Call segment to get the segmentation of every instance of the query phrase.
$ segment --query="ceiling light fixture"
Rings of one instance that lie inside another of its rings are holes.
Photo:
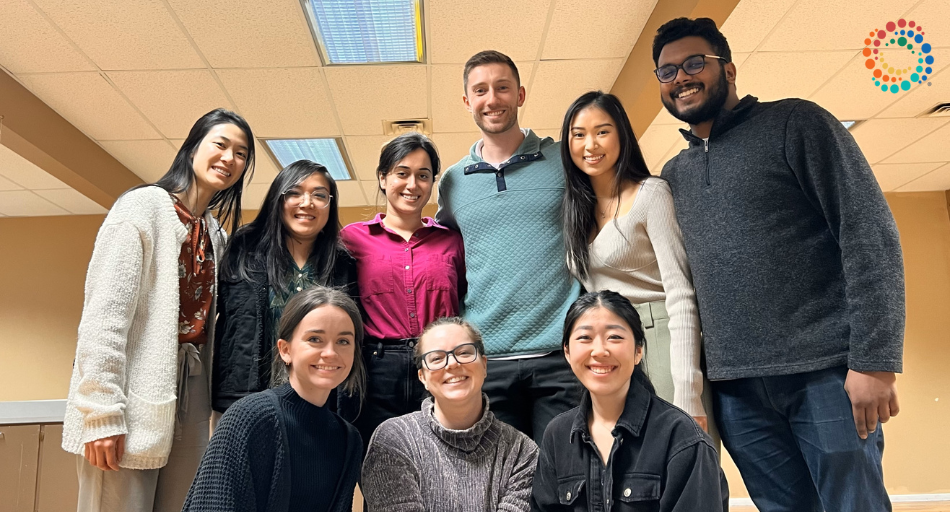
[[[424,62],[423,9],[422,0],[364,0],[357,2],[350,0],[300,0],[306,14],[312,32],[325,64],[355,64],[405,62]]]
[[[324,139],[274,139],[264,140],[265,146],[282,168],[287,166],[296,161],[303,159],[309,160],[325,166],[332,177],[337,181],[350,180],[352,175],[351,167],[341,140],[334,138]]]

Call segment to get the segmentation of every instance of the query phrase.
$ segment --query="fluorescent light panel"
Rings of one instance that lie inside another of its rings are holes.
[[[357,64],[391,62],[423,62],[422,0],[363,0],[355,2],[351,0],[302,0],[312,28],[325,61],[330,64]]]
[[[341,151],[341,147],[337,139],[274,139],[265,141],[272,154],[276,157],[281,167],[285,167],[296,161],[303,159],[310,160],[326,167],[334,179],[338,181],[351,179],[351,174]]]
[[[850,130],[850,128],[857,122],[853,121],[841,121],[842,125],[847,129]]]

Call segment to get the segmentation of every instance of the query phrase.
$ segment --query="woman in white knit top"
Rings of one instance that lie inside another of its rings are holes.
[[[680,229],[676,220],[670,188],[664,180],[650,175],[623,107],[615,96],[596,91],[584,94],[573,103],[565,116],[561,131],[561,156],[566,175],[566,189],[564,199],[564,232],[568,267],[589,291],[612,290],[622,294],[635,305],[645,328],[649,349],[645,354],[646,370],[656,388],[657,395],[689,413],[704,429],[715,428],[706,418],[712,407],[704,397],[703,375],[700,368],[701,334],[696,300]]]
[[[158,182],[128,191],[115,202],[98,233],[86,279],[84,304],[64,423],[63,448],[80,456],[77,462],[79,477],[79,511],[124,511],[180,510],[207,443],[210,429],[210,351],[205,349],[213,337],[218,257],[223,253],[226,236],[218,222],[233,227],[240,224],[243,184],[254,162],[254,137],[243,117],[219,108],[197,120],[168,171]]]

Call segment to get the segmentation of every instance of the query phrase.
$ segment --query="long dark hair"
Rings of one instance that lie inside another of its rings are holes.
[[[293,343],[293,333],[305,316],[315,309],[325,306],[338,307],[348,315],[354,326],[354,358],[351,371],[342,384],[343,390],[348,394],[362,396],[365,389],[366,375],[362,355],[362,343],[364,335],[364,329],[358,307],[347,294],[337,289],[320,286],[313,286],[293,296],[288,302],[279,321],[278,338]],[[273,387],[287,382],[289,377],[286,365],[275,347],[271,374]]]
[[[317,284],[329,285],[338,254],[340,225],[338,209],[338,189],[335,181],[324,166],[308,160],[297,160],[281,170],[270,185],[257,217],[251,222],[240,228],[229,243],[221,273],[228,280],[255,280],[254,273],[266,272],[268,285],[282,294],[289,293],[289,277],[293,264],[292,256],[285,245],[289,233],[282,219],[286,192],[317,172],[327,180],[331,197],[326,225],[318,235],[308,258],[316,271]]]
[[[645,352],[647,347],[643,328],[638,313],[628,299],[616,292],[609,290],[602,290],[595,292],[590,292],[580,296],[571,306],[568,311],[565,320],[562,338],[562,349],[569,352],[570,335],[576,322],[582,315],[591,310],[601,306],[621,318],[629,325],[633,333],[636,346],[642,347]],[[655,389],[646,372],[645,358],[642,358],[635,368],[632,376],[652,394],[656,394]]]
[[[600,91],[591,91],[579,97],[566,112],[561,130],[561,158],[566,180],[565,193],[563,197],[562,210],[563,233],[567,255],[567,265],[572,274],[580,279],[588,278],[590,236],[596,230],[596,197],[589,177],[574,164],[571,154],[570,140],[572,123],[577,113],[586,108],[593,106],[601,109],[613,119],[620,142],[620,153],[615,168],[614,195],[619,198],[624,182],[638,183],[651,176],[624,108],[616,96]]]
[[[180,148],[170,168],[154,185],[164,189],[171,194],[175,194],[188,191],[195,183],[193,160],[196,150],[210,130],[215,126],[223,124],[233,124],[243,131],[247,140],[248,148],[245,168],[241,177],[235,184],[225,190],[216,192],[211,199],[208,209],[217,211],[216,217],[221,228],[232,234],[241,224],[241,203],[245,181],[250,182],[253,175],[255,160],[255,140],[249,124],[239,115],[229,110],[218,108],[207,113],[196,121]],[[193,212],[198,216],[204,212]]]

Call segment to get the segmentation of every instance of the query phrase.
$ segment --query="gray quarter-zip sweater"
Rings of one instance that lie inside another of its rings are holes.
[[[709,378],[715,380],[802,373],[846,364],[852,370],[901,372],[905,309],[902,255],[895,221],[867,162],[850,133],[830,113],[810,101],[792,99],[763,103],[748,95],[732,110],[722,110],[715,120],[708,140],[681,129],[690,145],[665,165],[661,176],[669,181],[692,272],[702,326]]]

